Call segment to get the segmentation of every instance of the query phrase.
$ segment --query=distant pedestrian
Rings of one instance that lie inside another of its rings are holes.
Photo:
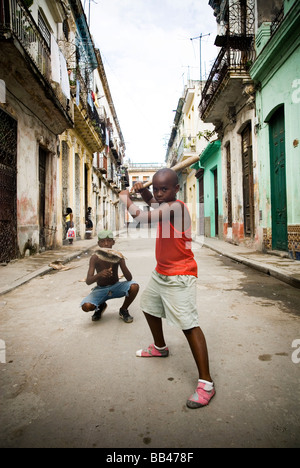
[[[93,229],[92,214],[92,208],[90,207],[88,207],[86,215],[86,222],[85,220],[87,230],[89,230]]]
[[[73,215],[72,210],[69,206],[66,210],[66,214],[64,214],[65,218],[66,226],[66,235],[67,237],[68,230],[72,228],[74,228]],[[72,245],[73,243],[73,238],[69,238],[69,244]]]
[[[86,224],[85,238],[87,239],[91,239],[92,238],[93,230],[92,213],[92,208],[90,207],[88,207],[86,214],[85,224]]]

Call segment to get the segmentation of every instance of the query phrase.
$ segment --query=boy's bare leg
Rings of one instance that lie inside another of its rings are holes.
[[[132,303],[136,297],[139,291],[139,285],[137,284],[132,284],[129,291],[129,295],[126,297],[122,306],[121,309],[126,310],[127,310]]]
[[[162,348],[166,346],[163,333],[162,322],[161,318],[156,317],[148,314],[144,312],[147,321],[151,331],[154,341],[154,343],[157,347]]]
[[[195,328],[188,330],[183,331],[187,339],[189,344],[197,366],[199,374],[199,379],[205,380],[211,382],[212,382],[209,369],[209,362],[206,341],[205,337],[200,327],[195,327]]]

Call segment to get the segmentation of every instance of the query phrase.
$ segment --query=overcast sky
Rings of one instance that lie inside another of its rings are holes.
[[[181,96],[188,78],[193,79],[200,79],[200,39],[190,40],[201,35],[212,34],[202,39],[202,68],[203,78],[208,74],[220,49],[213,45],[216,34],[216,22],[212,9],[208,4],[208,0],[90,0],[90,29],[96,46],[100,49],[114,103],[126,145],[126,156],[133,162],[165,162],[166,147],[170,134],[178,101]],[[88,18],[89,16],[89,0],[82,0]]]

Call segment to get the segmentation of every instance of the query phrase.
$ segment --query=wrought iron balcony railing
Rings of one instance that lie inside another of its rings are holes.
[[[248,50],[239,50],[224,48],[222,48],[213,66],[202,94],[202,99],[199,108],[200,114],[202,117],[212,101],[222,83],[228,78],[235,78],[249,76],[249,70],[256,58],[256,54],[253,43]]]
[[[21,0],[0,0],[0,36],[7,38],[12,37],[16,38],[48,84],[53,88],[51,82],[51,51],[47,43],[34,19],[28,9],[26,8]],[[60,102],[65,110],[69,111],[69,103],[64,95],[56,89],[55,93]]]
[[[51,75],[51,61],[50,50],[37,25],[29,12],[20,0],[0,0],[0,7],[1,11],[0,16],[0,30],[3,34],[10,32],[18,39],[21,44],[45,78],[50,82]]]

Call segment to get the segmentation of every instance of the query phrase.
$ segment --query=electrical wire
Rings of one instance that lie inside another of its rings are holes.
[[[31,114],[24,112],[27,116],[31,117],[33,116],[37,118],[42,124],[43,126],[47,128],[47,130],[55,136],[57,137],[59,135],[55,133],[38,117],[40,116],[37,115],[25,104],[11,91],[6,86],[6,90],[17,100],[20,105],[27,109],[30,113]]]

